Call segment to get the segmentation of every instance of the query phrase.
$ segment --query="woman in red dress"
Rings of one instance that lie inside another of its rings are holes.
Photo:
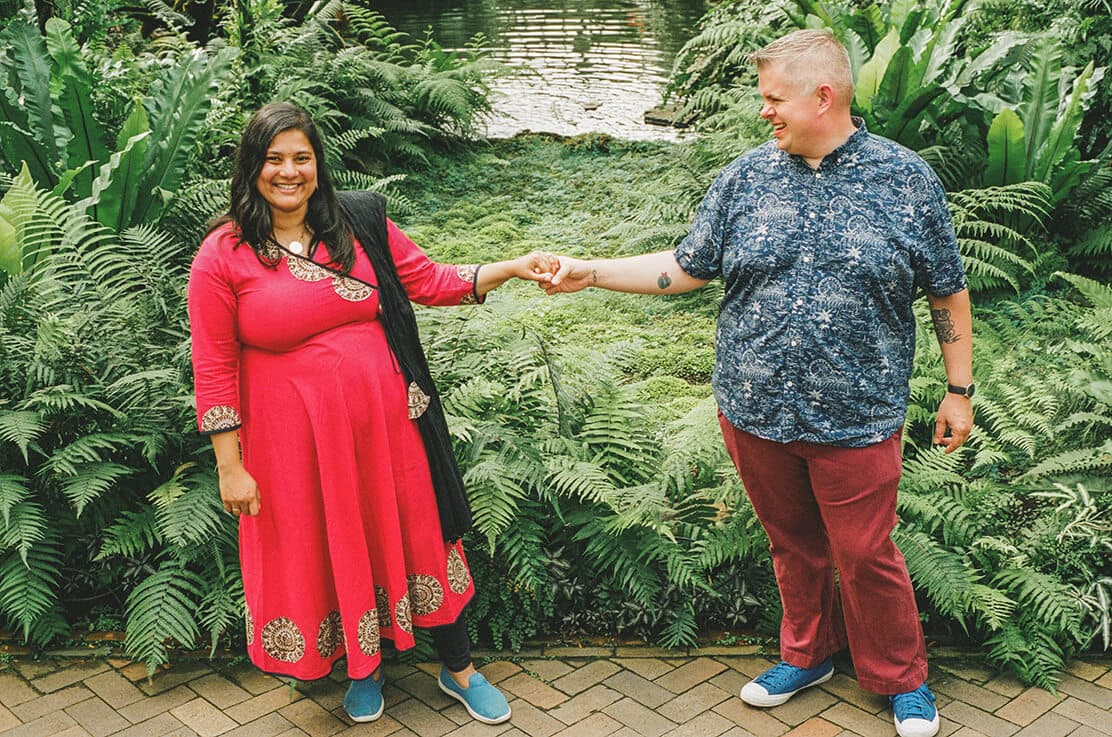
[[[431,628],[443,663],[438,685],[481,721],[498,724],[511,716],[507,700],[472,667],[463,610],[475,591],[459,537],[471,522],[439,402],[419,345],[409,300],[428,305],[473,304],[512,276],[542,282],[558,267],[553,258],[540,253],[477,267],[433,263],[385,215],[383,199],[372,194],[335,193],[328,174],[319,135],[309,115],[292,104],[276,103],[261,108],[246,125],[232,177],[230,210],[205,237],[192,265],[188,292],[198,424],[214,445],[224,509],[238,516],[249,657],[261,670],[305,680],[326,676],[345,654],[351,683],[343,704],[354,721],[371,721],[383,713],[380,639],[390,639],[399,650],[414,647],[413,627]]]

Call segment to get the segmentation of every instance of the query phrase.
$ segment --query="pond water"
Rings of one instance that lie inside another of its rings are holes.
[[[507,137],[523,130],[551,132],[566,135],[599,132],[627,139],[677,139],[681,134],[676,128],[644,124],[643,113],[659,104],[676,53],[692,35],[709,2],[706,0],[387,0],[373,4],[393,26],[419,39],[429,27],[438,43],[449,49],[462,49],[473,35],[480,32],[486,37],[491,57],[517,72],[494,85],[493,116],[487,121],[486,136]]]

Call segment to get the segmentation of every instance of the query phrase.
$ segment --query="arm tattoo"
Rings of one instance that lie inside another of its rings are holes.
[[[657,280],[658,287],[662,290],[666,289],[672,284],[672,280],[667,272],[662,272]]]
[[[940,343],[947,344],[957,342],[961,336],[956,333],[950,310],[946,309],[941,309],[937,310],[931,309],[931,315],[937,337]]]
[[[597,269],[592,269],[591,276],[591,281],[592,285],[596,285],[598,282],[598,276]]]

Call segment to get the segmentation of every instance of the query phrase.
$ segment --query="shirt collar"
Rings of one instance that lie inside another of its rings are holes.
[[[856,116],[851,116],[851,120],[856,128],[855,132],[850,135],[848,139],[824,157],[819,168],[822,169],[837,164],[839,160],[857,151],[864,145],[868,138],[868,131],[864,120]],[[797,154],[789,154],[788,158],[810,171],[814,171],[802,156]]]

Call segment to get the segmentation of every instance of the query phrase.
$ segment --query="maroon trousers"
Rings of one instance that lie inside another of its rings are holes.
[[[926,651],[912,586],[903,556],[889,536],[896,523],[896,494],[901,471],[900,432],[874,446],[847,448],[804,442],[776,443],[739,430],[720,414],[719,418],[727,448],[737,468],[755,510],[770,540],[773,563],[784,609],[780,635],[782,659],[797,667],[812,668],[848,644],[861,688],[877,693],[892,694],[914,690],[927,679]]]

